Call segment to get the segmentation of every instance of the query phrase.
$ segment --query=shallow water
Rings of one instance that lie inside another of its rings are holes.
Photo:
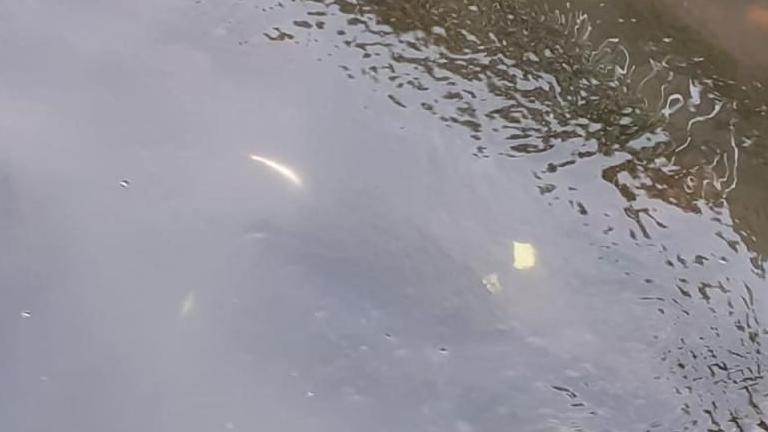
[[[766,55],[761,48],[768,37],[760,3],[671,2],[383,0],[287,1],[169,1],[116,6],[86,0],[68,3],[10,1],[2,4],[0,91],[0,257],[0,429],[31,431],[307,430],[324,431],[635,431],[768,431],[768,385],[763,376],[768,204]]]

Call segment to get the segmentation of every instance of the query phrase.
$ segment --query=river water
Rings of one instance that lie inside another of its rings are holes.
[[[7,0],[0,7],[0,188],[0,429],[20,431],[206,431],[229,430],[334,431],[768,431],[768,384],[764,377],[768,234],[768,82],[768,6],[759,2],[675,1],[377,0],[170,0],[147,2]]]

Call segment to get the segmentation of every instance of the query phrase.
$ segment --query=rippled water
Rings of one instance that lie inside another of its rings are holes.
[[[585,273],[600,274],[602,266],[628,267],[627,280],[611,288],[648,303],[646,316],[631,323],[650,343],[637,349],[650,349],[664,369],[653,379],[664,381],[668,396],[678,400],[676,411],[663,414],[661,422],[646,417],[648,430],[743,430],[755,427],[768,430],[762,415],[768,393],[763,375],[761,352],[764,278],[768,169],[764,142],[768,98],[761,83],[732,73],[726,65],[733,58],[718,59],[705,35],[699,36],[649,5],[624,8],[616,5],[521,1],[338,1],[277,4],[263,9],[276,23],[264,36],[272,41],[318,47],[319,60],[335,62],[349,79],[363,79],[395,105],[410,112],[424,111],[447,127],[463,130],[465,140],[447,145],[464,146],[467,157],[511,159],[505,169],[531,171],[542,196],[554,209],[582,217],[592,238],[591,246],[600,253],[596,260],[584,259]],[[582,382],[574,387],[551,386],[573,402],[554,417],[596,417],[588,420],[573,420],[572,426],[589,430],[617,430],[636,413],[630,405],[613,408],[615,417],[600,419],[601,409],[579,397],[579,385],[592,399],[610,397]],[[592,185],[595,177],[611,185],[624,204],[619,205]],[[649,331],[645,320],[663,324],[657,333]],[[625,261],[643,260],[643,269],[637,272]],[[621,301],[594,299],[621,310]],[[582,283],[602,283],[586,275]],[[514,160],[528,157],[524,166]],[[651,287],[634,286],[641,281]],[[517,423],[516,430],[529,430]]]
[[[766,260],[768,256],[768,93],[763,85],[768,56],[761,56],[768,25],[758,4],[699,2],[697,11],[671,1],[369,0],[222,2],[200,0],[114,10],[86,7],[64,14],[68,38],[61,42],[53,31],[34,38],[38,53],[27,59],[25,30],[42,10],[20,3],[9,8],[15,27],[5,31],[18,65],[5,74],[6,149],[10,162],[0,164],[0,195],[7,198],[0,236],[21,251],[0,265],[0,277],[9,283],[9,330],[0,330],[5,349],[14,352],[3,375],[24,393],[23,399],[0,396],[0,423],[21,430],[56,430],[53,421],[31,420],[37,406],[56,407],[68,391],[97,390],[72,402],[77,408],[96,404],[107,422],[117,417],[120,427],[102,427],[71,410],[52,410],[56,423],[87,430],[208,430],[271,426],[277,430],[520,431],[768,431],[768,387],[764,375]],[[45,376],[58,390],[29,390],[30,376]],[[64,70],[57,76],[49,65],[63,51],[78,61],[54,62]],[[118,407],[134,402],[146,412],[133,417]],[[85,357],[96,363],[96,373],[80,370]],[[108,388],[121,389],[115,399],[98,397]],[[33,338],[58,341],[44,347],[28,343]],[[92,332],[93,343],[72,336]],[[81,314],[73,323],[61,309]],[[42,358],[60,358],[58,368]]]

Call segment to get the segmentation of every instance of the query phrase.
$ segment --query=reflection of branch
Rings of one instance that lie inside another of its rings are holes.
[[[640,95],[643,88],[645,84],[653,78],[657,73],[663,69],[662,67],[667,60],[668,56],[660,63],[652,59],[648,59],[651,66],[651,72],[640,82],[635,91],[638,96]]]
[[[739,150],[736,144],[735,139],[735,128],[732,123],[730,126],[730,143],[733,150],[734,161],[733,174],[733,179],[732,183],[724,192],[724,198],[736,187],[738,179],[738,175],[737,173],[738,169],[739,155]],[[727,165],[727,157],[726,159],[726,167]]]
[[[720,101],[715,99],[715,106],[712,112],[706,115],[695,117],[688,122],[687,129],[687,137],[686,141],[683,145],[679,147],[674,150],[673,155],[670,161],[671,165],[675,163],[675,159],[678,153],[687,147],[688,147],[692,140],[692,136],[691,134],[693,125],[699,122],[709,120],[717,116],[721,109],[724,104]]]
[[[614,75],[613,79],[617,79],[622,75],[627,75],[630,70],[630,56],[627,50],[620,42],[619,38],[608,38],[590,55],[589,63],[595,65],[598,61],[599,57],[605,53],[607,55],[613,51],[607,48],[610,45],[614,45],[614,49],[617,48],[625,55],[624,66],[620,66],[614,62],[613,64],[614,68]]]
[[[667,119],[685,104],[683,96],[677,93],[671,95],[667,100],[666,106],[661,110],[661,114],[663,118]],[[672,106],[673,101],[677,101],[677,104]]]

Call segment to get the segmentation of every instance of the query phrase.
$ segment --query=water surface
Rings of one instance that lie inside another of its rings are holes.
[[[83,0],[62,6],[48,1],[3,3],[2,51],[9,60],[0,71],[0,242],[6,246],[0,260],[0,384],[1,429],[32,431],[76,430],[557,431],[738,431],[767,430],[768,386],[763,378],[768,164],[764,135],[768,126],[763,43],[768,37],[759,3],[699,1],[696,7],[669,2],[381,0],[289,1],[169,1],[118,6]]]

